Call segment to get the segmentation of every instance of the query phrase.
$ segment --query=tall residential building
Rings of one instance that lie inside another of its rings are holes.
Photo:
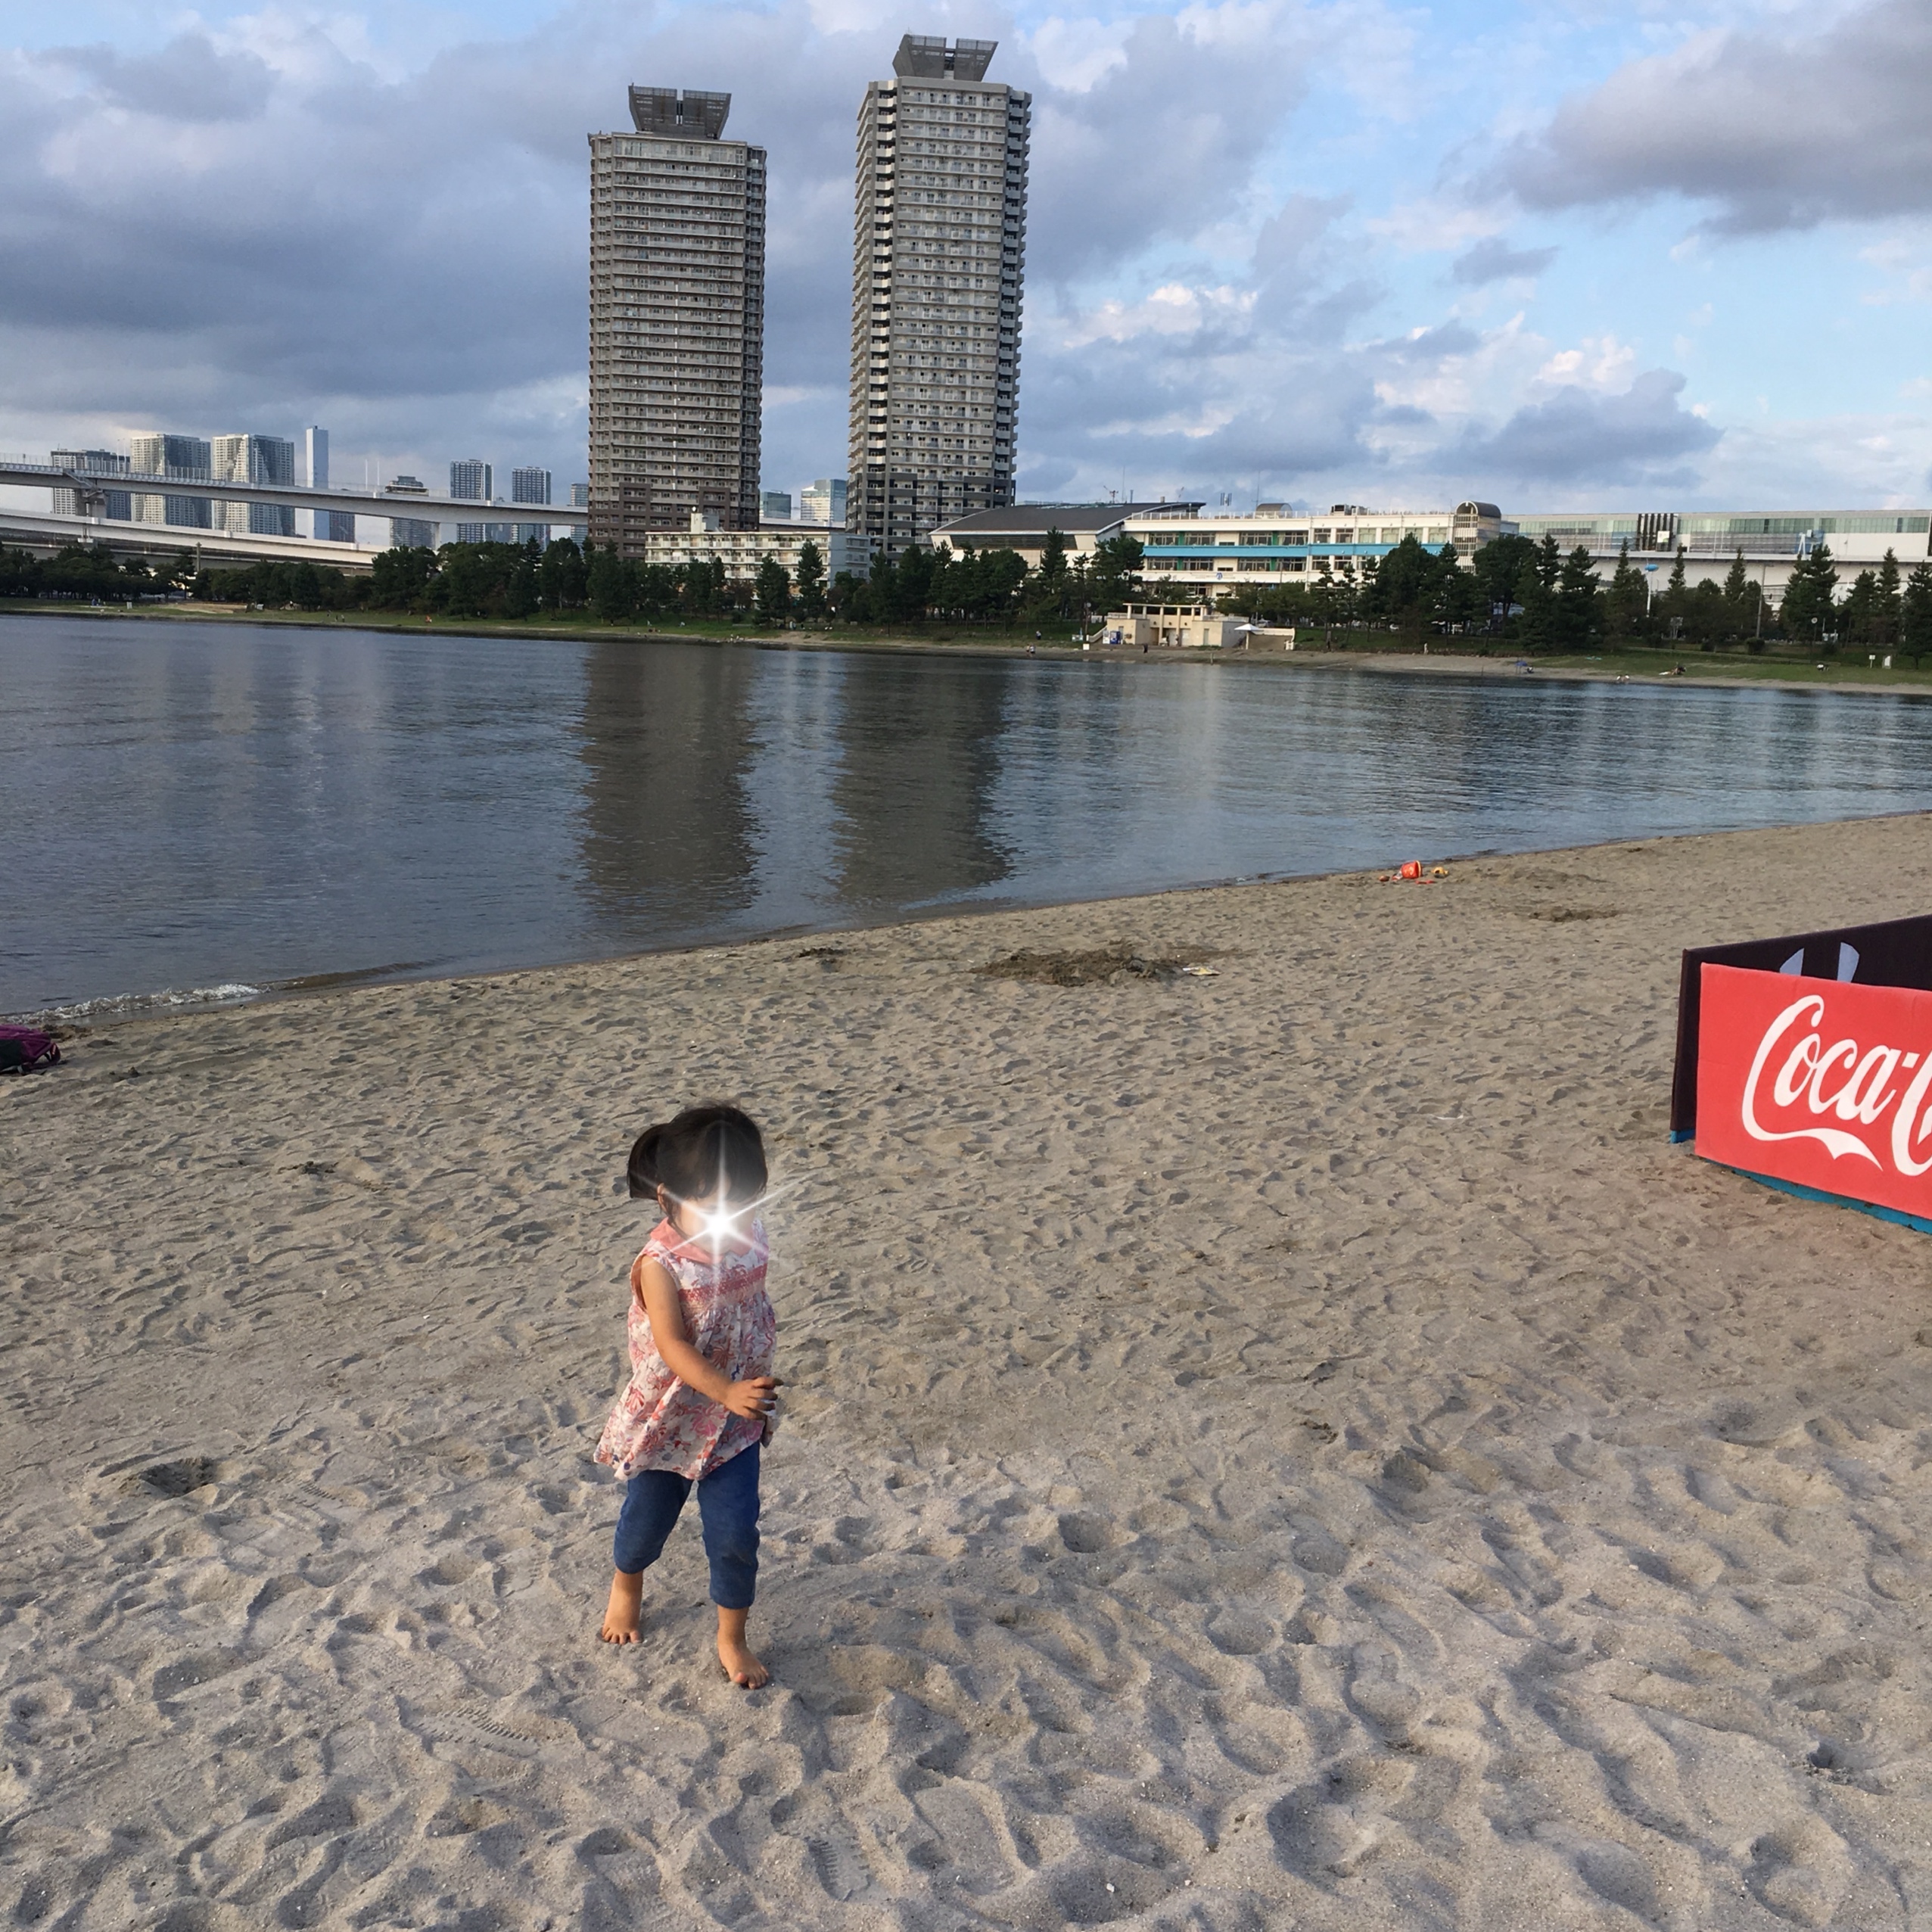
[[[1012,502],[1031,95],[984,78],[997,43],[906,35],[894,60],[894,79],[869,86],[859,116],[847,525],[894,557],[945,520]]]
[[[511,474],[511,499],[513,503],[547,506],[552,501],[552,473],[542,467],[527,466],[513,469]],[[518,523],[514,526],[514,541],[522,544],[534,540],[543,544],[549,540],[549,525],[546,523]]]
[[[846,521],[848,497],[847,479],[842,477],[818,479],[801,489],[799,494],[799,521],[831,527],[843,527]]]
[[[686,530],[693,510],[717,515],[724,528],[754,529],[758,524],[767,159],[764,148],[723,138],[730,95],[633,86],[629,98],[635,133],[592,134],[590,381],[590,537],[628,556],[641,556],[650,532]]]
[[[92,478],[125,475],[130,469],[130,458],[104,450],[83,450],[68,449],[51,450],[49,459],[51,466],[76,471]],[[126,490],[107,490],[102,493],[100,514],[108,520],[129,521],[132,516],[132,499]],[[73,516],[89,514],[81,491],[58,489],[51,492],[53,514]]]
[[[142,433],[130,437],[130,473],[184,482],[207,482],[211,474],[211,446],[207,439],[162,433]],[[211,523],[211,506],[208,499],[176,494],[134,493],[130,499],[133,521],[192,529],[208,529]]]
[[[305,430],[303,438],[303,481],[310,489],[327,489],[330,486],[328,434],[325,428],[312,425]],[[353,512],[317,509],[312,512],[313,534],[318,540],[353,544],[356,540],[356,520]]]
[[[235,434],[212,439],[212,481],[293,487],[295,483],[295,446],[292,440],[251,434]],[[293,537],[295,534],[295,511],[292,506],[218,501],[213,505],[213,527],[232,534],[262,534]]]
[[[493,467],[479,458],[454,461],[450,465],[450,495],[454,499],[487,502],[493,496]],[[510,540],[509,524],[493,525],[481,522],[462,522],[454,526],[454,541],[462,545]]]
[[[478,458],[454,461],[449,465],[450,481],[449,493],[453,499],[490,501],[493,492],[493,466]]]

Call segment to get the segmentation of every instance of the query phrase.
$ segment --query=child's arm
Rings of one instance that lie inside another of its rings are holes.
[[[655,1260],[640,1258],[633,1278],[651,1327],[653,1339],[661,1358],[678,1379],[701,1394],[748,1419],[764,1419],[773,1412],[779,1379],[768,1375],[735,1382],[717,1370],[691,1343],[684,1329],[674,1277]]]

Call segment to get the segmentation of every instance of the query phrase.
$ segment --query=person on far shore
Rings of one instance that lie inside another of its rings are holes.
[[[719,1660],[733,1684],[750,1691],[765,1684],[770,1673],[746,1642],[758,1569],[760,1452],[773,1431],[779,1380],[772,1374],[776,1319],[765,1286],[768,1247],[757,1209],[767,1190],[767,1171],[760,1131],[738,1108],[714,1104],[692,1107],[640,1135],[630,1152],[627,1179],[632,1199],[654,1198],[664,1215],[631,1268],[627,1329],[631,1377],[607,1421],[595,1456],[628,1481],[614,1535],[614,1571],[600,1639],[617,1645],[639,1641],[643,1572],[657,1559],[695,1484],[717,1618]]]

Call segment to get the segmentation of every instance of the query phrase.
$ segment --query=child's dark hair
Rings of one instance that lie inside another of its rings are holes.
[[[748,1202],[764,1194],[768,1181],[766,1159],[759,1129],[745,1113],[734,1106],[709,1103],[684,1109],[670,1122],[648,1128],[638,1138],[630,1152],[627,1173],[631,1199],[653,1198],[661,1187],[679,1200],[708,1199],[721,1188],[727,1201]]]

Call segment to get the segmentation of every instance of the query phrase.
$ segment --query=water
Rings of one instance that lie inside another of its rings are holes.
[[[23,1013],[135,995],[245,991],[316,975],[453,972],[626,953],[780,929],[860,925],[934,907],[1053,902],[1224,879],[1378,866],[1403,858],[1884,813],[1932,804],[1932,711],[1915,698],[1296,670],[1190,661],[1117,662],[779,652],[674,643],[568,643],[34,617],[0,619],[0,815],[8,885],[0,917],[0,1012]]]

